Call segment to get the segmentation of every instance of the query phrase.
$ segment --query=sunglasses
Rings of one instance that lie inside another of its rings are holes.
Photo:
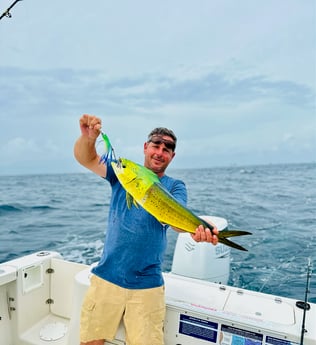
[[[171,150],[174,151],[175,149],[175,142],[173,141],[164,139],[160,137],[153,137],[148,140],[148,144],[150,142],[154,144],[155,145],[159,145],[164,144],[166,148]]]

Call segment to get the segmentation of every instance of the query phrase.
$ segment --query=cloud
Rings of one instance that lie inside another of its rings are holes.
[[[12,154],[13,154],[17,156],[21,159],[23,159],[23,157],[27,158],[31,151],[31,154],[35,154],[40,152],[40,150],[33,140],[26,141],[24,138],[19,137],[15,137],[7,142],[1,149],[1,154],[4,158],[8,160],[12,158]]]
[[[0,98],[2,105],[8,110],[16,104],[31,108],[38,105],[44,106],[54,102],[55,108],[68,109],[75,106],[79,107],[96,105],[117,107],[119,112],[122,105],[138,108],[144,106],[156,107],[173,104],[208,104],[214,106],[222,105],[227,106],[236,106],[243,103],[254,102],[279,101],[299,107],[307,107],[312,108],[315,97],[315,91],[308,86],[284,80],[269,80],[263,76],[254,76],[229,80],[228,76],[211,71],[204,75],[178,79],[167,75],[143,75],[135,77],[110,79],[101,71],[75,71],[67,69],[57,70],[32,71],[13,68],[0,68],[1,83],[2,92]]]
[[[122,152],[129,157],[136,158],[146,134],[151,127],[167,124],[178,132],[184,143],[178,148],[178,156],[200,157],[201,152],[221,153],[221,161],[234,162],[239,160],[230,158],[232,152],[243,155],[247,153],[258,156],[257,152],[273,152],[285,150],[285,145],[294,150],[310,146],[314,135],[310,125],[314,121],[310,114],[313,109],[313,91],[309,86],[284,80],[269,80],[265,76],[230,77],[210,70],[194,75],[191,71],[189,76],[147,74],[136,77],[120,78],[109,78],[103,71],[75,71],[71,69],[35,71],[12,68],[8,69],[0,68],[1,80],[7,80],[1,86],[4,91],[1,95],[1,113],[6,115],[6,121],[15,131],[5,131],[1,137],[2,148],[0,156],[8,162],[12,162],[36,155],[38,160],[49,161],[65,159],[71,155],[73,142],[78,134],[77,121],[84,109],[105,118],[106,123],[114,132],[112,139],[116,147],[124,145]],[[68,147],[68,155],[64,151],[64,147]]]
[[[315,88],[316,58],[315,6],[315,2],[277,2],[270,0],[254,4],[247,2],[198,0],[194,3],[177,0],[172,2],[164,0],[153,4],[140,0],[130,3],[95,1],[92,7],[89,2],[77,0],[46,2],[36,0],[20,3],[14,9],[14,17],[1,22],[0,97],[0,158],[7,171],[16,171],[20,161],[29,155],[27,171],[61,170],[78,168],[72,156],[73,143],[79,134],[78,120],[81,113],[91,113],[102,117],[104,126],[119,154],[140,161],[144,137],[154,126],[166,126],[174,129],[180,139],[175,166],[187,167],[195,159],[201,164],[223,165],[241,163],[261,163],[315,160]]]

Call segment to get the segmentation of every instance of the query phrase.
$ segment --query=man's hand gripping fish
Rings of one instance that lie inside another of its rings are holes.
[[[149,169],[125,158],[118,158],[120,159],[110,162],[118,179],[127,193],[126,197],[128,207],[139,204],[149,213],[162,223],[187,232],[194,233],[200,224],[212,231],[214,226],[197,216],[187,208],[179,203],[164,187],[160,182],[158,176]],[[218,233],[218,239],[221,243],[239,250],[248,251],[244,247],[229,240],[227,238],[231,237],[251,234],[250,232],[237,230],[223,230]],[[108,152],[100,158],[104,162],[113,155],[113,150],[106,135],[102,133],[103,138],[107,145]]]

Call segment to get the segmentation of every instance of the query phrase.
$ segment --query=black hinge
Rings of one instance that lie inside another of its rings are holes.
[[[49,297],[46,301],[46,304],[50,304],[48,305],[53,304],[54,304],[54,300],[50,298]]]
[[[54,273],[54,269],[52,268],[48,268],[46,271],[46,273],[50,274]]]

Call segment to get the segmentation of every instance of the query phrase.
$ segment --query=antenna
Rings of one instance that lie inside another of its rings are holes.
[[[307,312],[310,308],[310,304],[308,302],[308,295],[310,292],[309,288],[311,275],[312,275],[312,265],[310,257],[308,260],[307,271],[307,278],[305,292],[305,297],[304,302],[302,301],[298,301],[296,302],[296,306],[301,309],[304,309],[303,316],[301,331],[301,334],[300,345],[303,345],[304,343],[304,336],[307,331],[305,328],[306,310]]]
[[[23,1],[21,0],[16,0],[1,14],[0,19],[0,20],[4,17],[11,18],[12,16],[10,12],[10,11],[19,1]]]

